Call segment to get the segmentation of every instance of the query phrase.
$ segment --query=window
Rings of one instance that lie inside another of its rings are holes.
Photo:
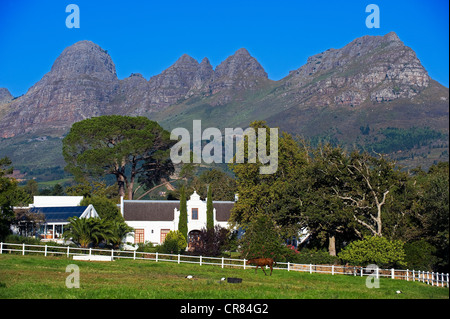
[[[191,218],[194,220],[198,220],[198,208],[192,208],[192,213],[191,217],[192,216]]]
[[[135,229],[135,244],[138,243],[144,243],[144,229]]]
[[[160,238],[160,243],[163,243],[165,240],[166,236],[170,231],[170,229],[161,229]]]

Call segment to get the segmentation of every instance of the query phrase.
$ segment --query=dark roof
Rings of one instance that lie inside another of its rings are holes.
[[[127,221],[174,221],[174,210],[175,208],[179,209],[179,201],[124,201],[123,206],[124,204],[124,219]]]
[[[230,219],[231,213],[231,211],[234,205],[234,202],[222,201],[213,201],[213,206],[216,210],[216,220],[219,222],[226,222]]]
[[[76,217],[80,217],[87,208],[89,206],[73,206],[69,207],[34,207],[30,208],[30,213],[41,213],[45,215],[45,221],[48,223],[63,222],[67,222],[68,218],[76,216]]]
[[[141,200],[137,201],[126,201],[123,202],[124,218],[127,221],[174,221],[174,210],[176,207],[179,211],[179,201],[160,201],[156,200],[144,201]],[[234,205],[234,202],[220,201],[213,201],[213,206],[216,210],[216,220],[220,222],[226,222],[230,219],[231,211]]]

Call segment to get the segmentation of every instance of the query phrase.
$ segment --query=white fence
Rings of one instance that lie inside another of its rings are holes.
[[[19,253],[23,255],[27,253],[33,253],[44,254],[44,256],[53,255],[62,255],[70,258],[70,256],[94,256],[98,255],[111,257],[111,260],[121,258],[139,260],[148,260],[157,262],[161,261],[183,263],[190,263],[202,265],[214,265],[223,267],[230,267],[255,268],[255,266],[246,265],[246,260],[221,257],[213,257],[197,256],[177,254],[170,254],[129,251],[71,247],[43,245],[15,244],[9,243],[0,243],[0,254],[7,253]],[[449,287],[449,274],[410,270],[367,268],[356,266],[324,265],[301,264],[291,263],[277,262],[273,269],[292,271],[300,271],[312,273],[322,273],[335,275],[340,274],[358,276],[364,276],[371,275],[377,278],[386,277],[393,279],[400,279],[410,281],[416,281],[439,287]]]

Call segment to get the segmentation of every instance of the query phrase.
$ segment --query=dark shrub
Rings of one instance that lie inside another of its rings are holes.
[[[203,228],[200,232],[198,238],[191,245],[192,252],[197,255],[208,256],[212,256],[212,257],[221,255],[224,250],[228,249],[227,245],[228,241],[228,237],[229,233],[228,230],[218,225],[211,229],[207,229]]]
[[[406,255],[405,260],[409,269],[419,270],[426,271],[434,271],[433,267],[438,260],[438,258],[434,255],[436,251],[436,248],[426,241],[427,240],[421,240],[412,242],[404,244],[404,250]]]

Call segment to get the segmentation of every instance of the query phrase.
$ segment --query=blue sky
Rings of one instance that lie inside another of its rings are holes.
[[[434,0],[411,0],[405,1],[371,0],[319,1],[283,0],[274,1],[256,0],[200,1],[194,0],[186,1],[104,1],[68,0],[48,1],[0,0],[0,87],[7,87],[15,97],[23,94],[49,71],[54,61],[65,48],[80,40],[91,40],[107,50],[115,63],[118,76],[121,80],[133,73],[142,73],[146,79],[161,72],[175,62],[182,54],[187,53],[199,61],[206,56],[214,67],[241,47],[245,47],[262,64],[271,79],[277,80],[303,65],[309,56],[331,48],[340,48],[354,39],[364,35],[383,35],[391,31],[396,32],[404,43],[413,49],[433,79],[448,87],[449,79],[449,2]],[[66,6],[72,3],[80,7],[80,29],[70,29],[66,27]],[[365,21],[368,14],[364,8],[372,3],[380,7],[380,29],[366,28]]]

